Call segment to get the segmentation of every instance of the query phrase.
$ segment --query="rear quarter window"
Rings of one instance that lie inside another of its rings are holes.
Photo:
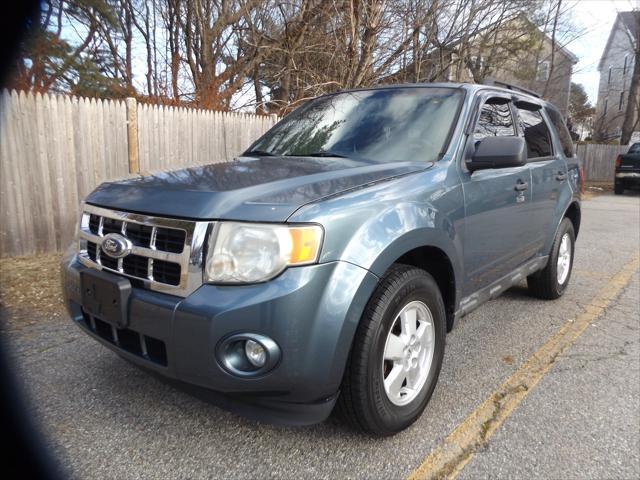
[[[553,108],[545,107],[548,116],[558,134],[565,157],[574,157],[574,145],[567,127],[560,113]]]
[[[519,124],[524,135],[527,147],[528,158],[532,159],[551,156],[553,153],[551,142],[551,137],[547,126],[540,112],[518,108]]]

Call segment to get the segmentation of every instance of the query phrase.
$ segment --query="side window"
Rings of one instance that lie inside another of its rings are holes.
[[[493,103],[491,99],[483,105],[474,133],[474,139],[477,141],[489,136],[515,136],[514,126],[509,104],[502,99],[497,99]]]
[[[565,157],[574,157],[574,149],[573,142],[565,122],[559,112],[553,108],[545,107],[547,113],[558,134]]]
[[[540,112],[518,108],[519,118],[519,124],[524,135],[527,146],[528,158],[531,159],[550,156],[552,155],[551,141],[549,131]]]

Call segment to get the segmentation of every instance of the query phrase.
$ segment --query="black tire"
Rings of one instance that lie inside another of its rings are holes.
[[[562,296],[568,285],[570,280],[574,257],[575,243],[575,233],[573,225],[569,219],[565,217],[562,221],[555,236],[554,240],[546,267],[542,270],[534,274],[527,277],[527,282],[530,293],[539,298],[551,300],[556,299]],[[570,248],[569,271],[565,280],[560,284],[557,273],[557,265],[560,246],[563,238],[566,233],[570,241]]]
[[[614,192],[616,195],[620,195],[624,193],[625,188],[623,183],[618,181],[615,181],[614,186]]]
[[[445,308],[440,291],[433,277],[425,271],[411,266],[401,265],[394,265],[380,283],[367,305],[356,333],[346,368],[336,411],[356,429],[378,436],[389,436],[401,431],[413,423],[423,412],[435,388],[443,360],[446,331]],[[403,407],[390,402],[384,387],[383,356],[388,333],[393,326],[399,313],[408,303],[417,300],[427,306],[433,319],[435,345],[430,369],[424,384],[415,398]]]

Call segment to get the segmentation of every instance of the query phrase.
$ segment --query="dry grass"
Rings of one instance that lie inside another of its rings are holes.
[[[609,193],[613,191],[613,184],[610,182],[585,182],[585,188],[582,199],[587,200],[603,194]]]
[[[62,302],[60,274],[60,265],[61,253],[25,257],[5,258],[0,260],[0,306],[13,309],[28,310],[62,311],[64,307]]]

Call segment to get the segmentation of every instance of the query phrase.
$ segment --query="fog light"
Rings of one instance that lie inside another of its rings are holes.
[[[215,353],[218,364],[230,374],[240,377],[256,377],[265,374],[277,366],[281,358],[281,352],[279,347],[272,338],[260,334],[248,332],[244,333],[237,333],[224,338],[216,345]]]
[[[253,340],[248,339],[245,343],[245,353],[250,363],[255,367],[260,368],[264,366],[266,362],[267,358],[267,353],[264,347],[259,343]]]

